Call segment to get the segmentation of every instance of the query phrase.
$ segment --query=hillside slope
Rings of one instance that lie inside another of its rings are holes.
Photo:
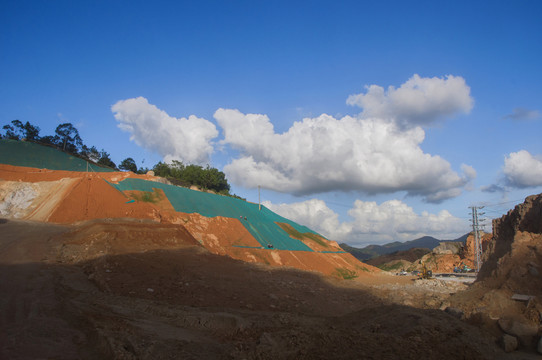
[[[0,220],[0,327],[0,358],[5,359],[299,359],[327,359],[388,358],[419,359],[421,352],[426,359],[469,359],[496,359],[501,353],[490,336],[442,311],[420,309],[392,304],[373,295],[355,283],[288,268],[249,263],[210,253],[187,232],[175,225],[143,220],[92,220],[74,226],[16,220]]]
[[[523,203],[518,205],[501,218],[493,220],[493,235],[484,254],[484,261],[476,283],[465,292],[456,294],[451,299],[453,305],[462,309],[467,318],[480,322],[493,331],[516,338],[520,347],[527,349],[536,349],[538,343],[542,345],[540,337],[542,333],[542,304],[540,300],[542,295],[542,194],[528,196]],[[538,351],[542,353],[540,346]]]
[[[51,170],[85,171],[98,172],[111,172],[115,170],[107,168],[85,160],[76,156],[71,155],[61,151],[53,147],[26,141],[20,141],[5,139],[0,139],[0,164],[38,168],[45,168]]]
[[[414,248],[427,248],[431,250],[438,246],[442,242],[465,242],[467,238],[468,234],[454,240],[439,240],[430,236],[426,236],[416,239],[404,242],[398,242],[398,241],[382,245],[369,245],[363,248],[352,247],[343,243],[339,244],[341,248],[350,253],[359,260],[363,261],[396,252],[407,251]]]
[[[46,169],[52,161],[55,167],[72,169],[74,162],[85,162],[53,149],[49,149],[33,156],[33,162],[43,163],[43,168],[22,167],[4,164],[0,166],[0,217],[67,224],[96,219],[117,219],[122,218],[145,219],[164,224],[174,224],[185,229],[201,244],[211,252],[250,262],[257,262],[277,266],[289,266],[301,269],[319,271],[325,274],[345,278],[357,277],[378,270],[360,262],[340,248],[337,243],[328,240],[309,229],[274,213],[268,209],[239,199],[202,192],[165,184],[162,178],[125,172],[86,172]],[[17,142],[2,141],[10,146]],[[30,149],[40,145],[31,144]]]
[[[425,255],[431,252],[431,250],[427,248],[413,248],[408,250],[403,251],[399,251],[388,254],[386,254],[367,260],[366,263],[373,266],[380,267],[385,264],[396,261],[404,260],[406,262],[411,263],[422,258]],[[408,269],[408,265],[401,268]]]
[[[412,279],[388,275],[360,262],[320,235],[265,210],[256,210],[257,205],[167,186],[154,176],[115,172],[80,172],[4,165],[0,167],[0,358],[15,359],[53,358],[60,359],[333,359],[375,358],[428,359],[501,359],[503,354],[491,335],[440,310],[449,296],[451,287],[437,288],[424,283],[412,284]],[[267,236],[281,232],[278,242]],[[205,204],[204,210],[190,212]]]

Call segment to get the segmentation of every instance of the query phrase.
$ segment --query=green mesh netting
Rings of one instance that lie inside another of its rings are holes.
[[[293,228],[302,233],[316,233],[308,228],[300,225],[277,214],[262,206],[260,211],[258,204],[250,203],[239,199],[196,191],[185,188],[139,179],[128,178],[116,184],[110,184],[121,191],[133,190],[150,192],[155,188],[162,189],[176,211],[187,213],[198,213],[207,217],[221,216],[231,218],[239,219],[244,226],[264,248],[269,249],[304,251],[314,251],[299,240],[291,238],[276,222],[290,224]]]
[[[31,142],[2,139],[0,141],[0,163],[17,166],[31,167],[44,169],[57,170],[78,171],[109,172],[116,171],[111,169],[98,166],[94,164],[51,147],[37,144]]]
[[[300,233],[317,233],[304,226],[300,225],[277,214],[262,206],[260,211],[257,204],[247,202],[239,199],[196,191],[180,187],[145,180],[128,178],[117,184],[109,184],[122,191],[130,190],[149,191],[158,188],[163,190],[176,211],[187,213],[198,213],[207,217],[220,216],[239,219],[243,225],[265,249],[271,249],[301,251],[314,251],[299,240],[294,239],[275,223],[287,223]],[[0,163],[12,165],[56,170],[106,172],[111,172],[115,170],[101,167],[53,148],[29,142],[0,139]]]

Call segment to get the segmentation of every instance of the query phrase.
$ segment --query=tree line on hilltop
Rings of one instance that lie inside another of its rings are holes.
[[[181,161],[173,160],[171,164],[159,162],[151,169],[147,168],[138,168],[133,158],[129,157],[123,160],[118,166],[110,159],[110,154],[103,149],[100,151],[94,146],[89,147],[83,143],[78,131],[71,123],[58,124],[54,135],[39,136],[40,128],[28,122],[24,123],[19,120],[13,120],[11,123],[3,126],[4,134],[0,134],[0,139],[23,140],[50,146],[79,157],[96,164],[118,170],[130,171],[140,174],[145,174],[150,170],[154,171],[156,176],[164,177],[174,184],[187,187],[194,185],[221,194],[239,198],[238,196],[230,194],[230,186],[223,172],[209,166],[205,167],[191,164],[185,165]]]

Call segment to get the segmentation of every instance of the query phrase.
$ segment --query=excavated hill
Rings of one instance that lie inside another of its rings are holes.
[[[523,204],[518,205],[505,216],[493,221],[493,239],[490,243],[485,256],[485,261],[479,276],[479,281],[484,283],[488,287],[513,291],[520,291],[529,295],[542,296],[542,194],[527,197]]]
[[[375,266],[383,270],[395,272],[399,271],[403,269],[409,272],[416,270],[421,271],[424,265],[434,273],[453,273],[455,267],[464,268],[466,265],[473,273],[476,268],[476,256],[474,251],[475,243],[474,235],[469,234],[464,241],[444,241],[431,250],[422,248],[413,248],[409,250],[396,252],[379,256],[366,261],[367,264]],[[485,253],[493,236],[484,233],[481,239],[482,248]]]
[[[518,205],[501,218],[493,220],[493,234],[484,254],[484,261],[476,283],[465,292],[456,294],[452,298],[452,303],[464,311],[466,317],[485,326],[496,334],[511,336],[519,340],[519,346],[528,349],[535,349],[538,341],[539,351],[542,351],[542,291],[542,194],[527,197],[524,203]]]
[[[241,200],[197,191],[164,184],[162,179],[148,175],[138,175],[127,172],[92,173],[71,171],[57,171],[0,164],[0,215],[7,218],[41,221],[60,224],[70,224],[97,219],[120,219],[124,218],[152,220],[155,224],[172,224],[189,233],[202,245],[213,253],[227,256],[249,262],[265,263],[274,266],[287,266],[345,278],[365,276],[379,270],[362,263],[344,251],[334,242],[328,240],[308,229],[275,214],[264,207],[258,211],[258,205],[245,202]]]
[[[444,311],[450,288],[432,290],[434,284],[412,284],[410,278],[390,276],[358,261],[341,250],[337,244],[256,204],[171,186],[154,176],[115,172],[73,171],[87,169],[77,158],[69,158],[70,171],[65,171],[65,156],[48,150],[42,153],[54,158],[55,171],[47,169],[46,159],[33,152],[23,167],[9,162],[0,166],[0,359],[356,359],[361,358],[384,359],[507,359],[491,333],[467,323]],[[21,144],[0,141],[0,145],[10,149]],[[35,149],[35,145],[23,144],[22,150]],[[2,150],[0,160],[11,156]]]
[[[504,356],[490,335],[442,311],[396,305],[372,294],[370,289],[357,282],[325,277],[318,273],[242,261],[211,253],[187,231],[180,226],[143,219],[90,220],[79,224],[66,225],[20,220],[0,220],[0,358],[7,359],[350,359],[366,358],[437,359],[495,359]]]

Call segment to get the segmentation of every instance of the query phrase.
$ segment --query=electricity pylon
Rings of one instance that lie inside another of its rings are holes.
[[[472,221],[473,233],[475,240],[475,249],[476,269],[476,273],[479,272],[482,265],[482,259],[481,261],[482,253],[482,246],[480,232],[481,225],[479,224],[485,220],[478,218],[486,213],[484,213],[477,211],[485,206],[471,206]]]

